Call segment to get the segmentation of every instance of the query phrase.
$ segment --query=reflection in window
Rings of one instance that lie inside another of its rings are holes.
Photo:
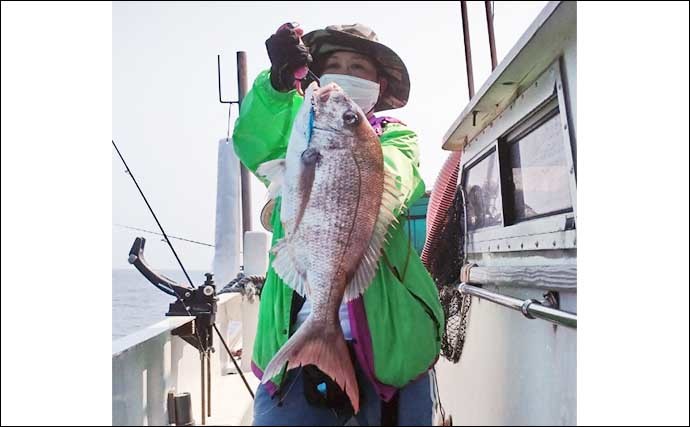
[[[512,218],[515,222],[562,211],[572,209],[570,194],[568,170],[564,150],[562,128],[560,117],[557,113],[525,136],[510,142],[507,151],[510,167],[507,171],[505,193],[508,201],[512,199],[513,206],[508,210],[512,212]]]
[[[469,231],[491,226],[502,224],[502,207],[499,188],[499,176],[496,153],[494,150],[486,157],[471,167],[466,173],[464,183],[465,192],[467,200],[467,227]]]

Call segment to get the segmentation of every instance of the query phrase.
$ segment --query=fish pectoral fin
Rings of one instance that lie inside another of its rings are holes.
[[[310,290],[306,278],[306,272],[300,271],[294,257],[292,248],[287,239],[283,238],[276,242],[272,250],[275,256],[272,266],[274,270],[285,283],[303,297],[310,297]]]
[[[300,224],[310,198],[315,177],[316,169],[322,157],[319,151],[314,148],[308,148],[301,153],[301,160],[299,180],[299,203],[295,218],[294,226],[290,233],[295,234]]]
[[[268,188],[269,198],[273,199],[277,197],[282,191],[285,173],[286,164],[285,163],[285,159],[277,159],[262,163],[257,169],[257,174],[263,176],[269,180],[270,184]]]
[[[348,302],[363,294],[375,277],[378,266],[378,262],[388,237],[388,232],[390,225],[397,222],[395,215],[395,211],[400,208],[401,193],[397,188],[395,175],[385,170],[384,175],[384,189],[381,204],[375,225],[373,234],[360,262],[345,291],[344,298],[344,302]]]

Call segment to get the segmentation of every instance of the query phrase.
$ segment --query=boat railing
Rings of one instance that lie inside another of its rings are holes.
[[[462,294],[474,296],[520,312],[528,319],[542,319],[555,324],[577,329],[577,318],[576,314],[560,310],[552,307],[553,302],[548,300],[540,301],[533,299],[528,299],[524,300],[493,292],[462,282],[456,286]]]

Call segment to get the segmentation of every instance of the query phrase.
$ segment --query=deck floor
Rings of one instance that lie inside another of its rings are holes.
[[[225,425],[251,425],[253,416],[253,400],[249,394],[240,376],[236,374],[232,374],[214,378],[215,382],[212,385],[211,417],[207,417],[206,425],[216,426]],[[246,372],[245,376],[254,393],[260,381],[250,372]],[[201,425],[201,414],[194,413],[194,419],[197,425]]]

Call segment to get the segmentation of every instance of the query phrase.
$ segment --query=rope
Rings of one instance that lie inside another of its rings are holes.
[[[218,294],[229,293],[240,293],[247,298],[252,303],[254,296],[260,297],[263,286],[266,280],[266,276],[256,275],[245,275],[243,271],[240,271],[237,276],[225,285]]]

